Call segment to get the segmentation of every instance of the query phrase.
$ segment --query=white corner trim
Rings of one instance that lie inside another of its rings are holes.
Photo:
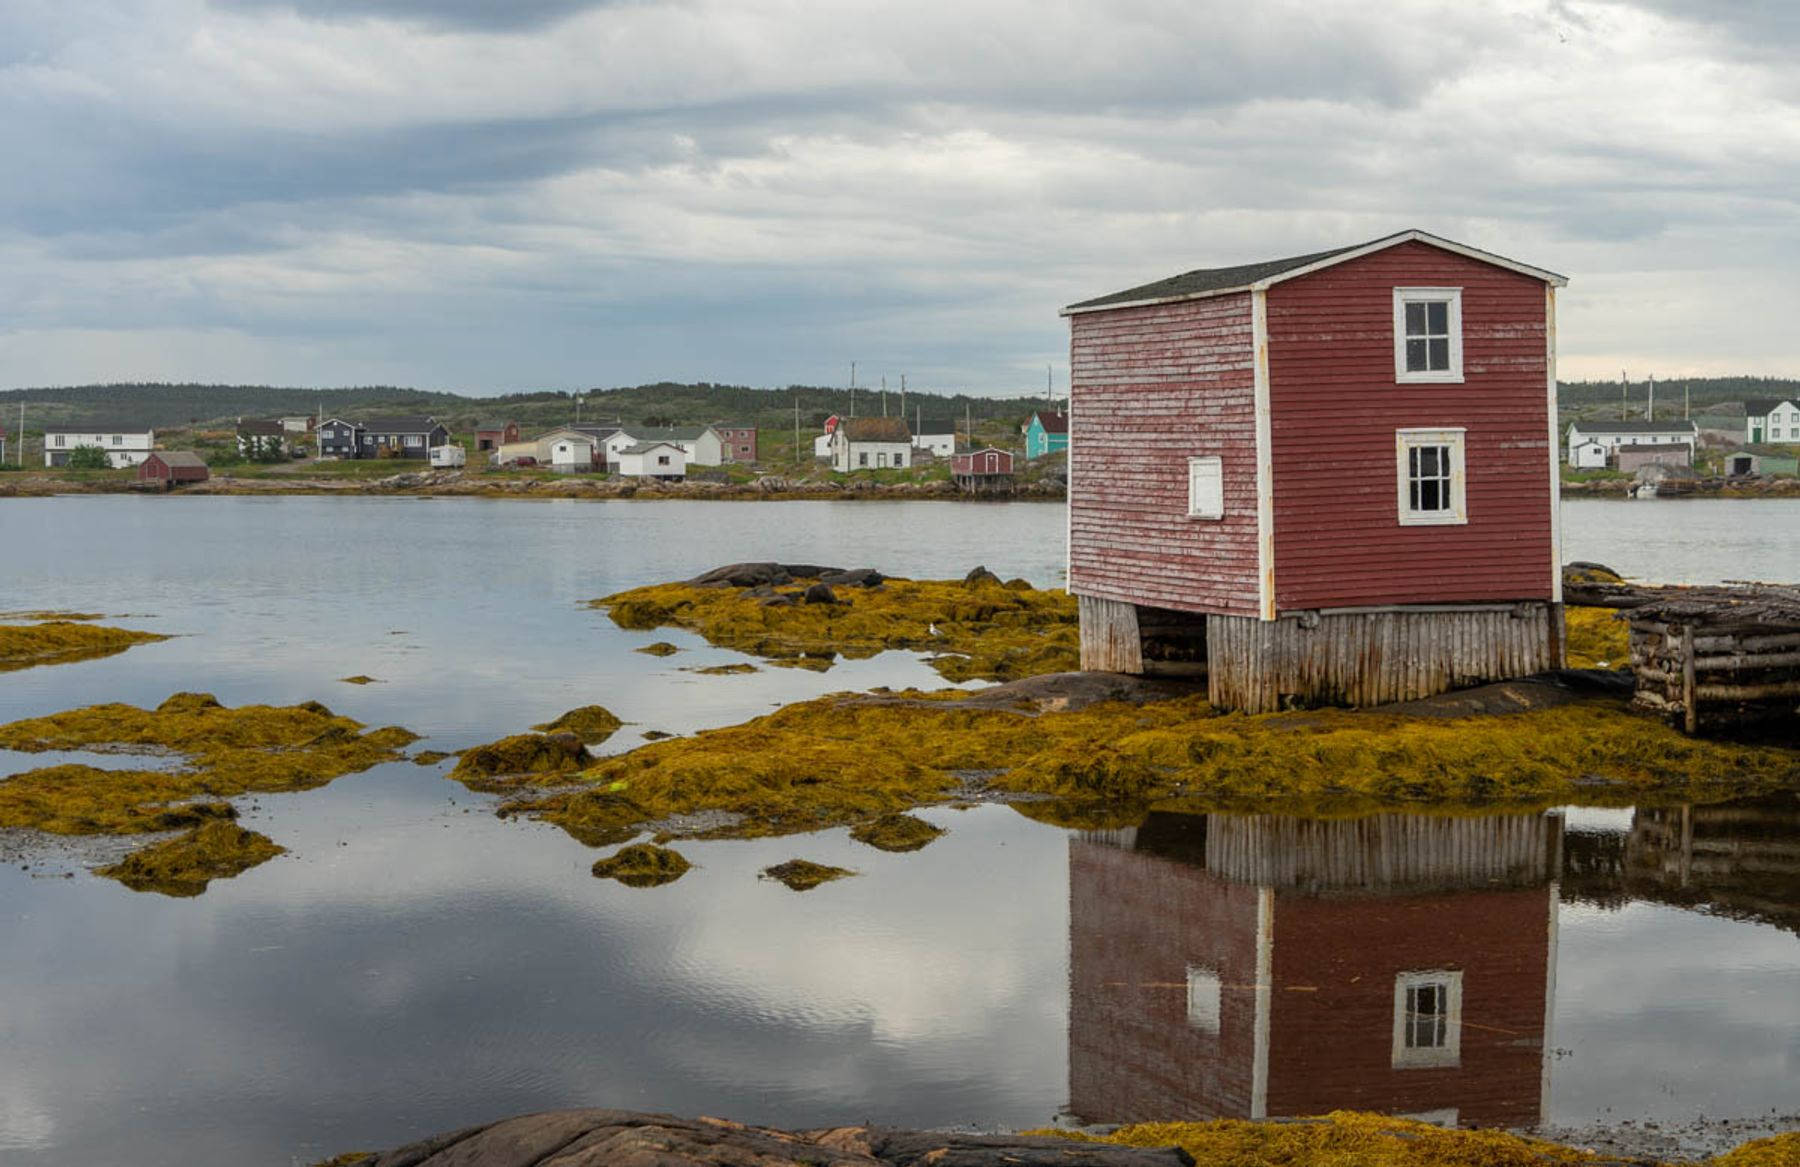
[[[1403,286],[1393,288],[1393,348],[1396,383],[1464,383],[1463,365],[1462,289],[1458,287],[1423,287]],[[1444,370],[1409,371],[1407,367],[1405,311],[1407,304],[1417,302],[1430,303],[1447,302],[1448,368]]]
[[[1262,621],[1274,621],[1277,616],[1275,582],[1272,465],[1272,424],[1268,326],[1266,291],[1254,290],[1251,296],[1253,343],[1253,366],[1257,517],[1257,568],[1259,614]]]
[[[1560,469],[1562,460],[1559,441],[1558,404],[1556,288],[1548,285],[1545,290],[1547,411],[1549,440],[1548,444],[1551,553],[1552,603],[1563,603],[1562,530],[1560,511]],[[1577,432],[1573,422],[1570,428],[1572,437]],[[1571,461],[1574,455],[1571,443]]]
[[[1257,889],[1256,968],[1254,990],[1253,1058],[1250,1107],[1248,1117],[1253,1120],[1267,1119],[1270,1036],[1272,1004],[1274,901],[1274,888],[1264,886]]]

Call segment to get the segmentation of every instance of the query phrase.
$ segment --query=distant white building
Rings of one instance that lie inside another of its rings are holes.
[[[1584,443],[1598,444],[1604,451],[1603,464],[1612,461],[1619,446],[1627,445],[1637,446],[1684,443],[1688,446],[1690,461],[1698,446],[1698,427],[1692,420],[1663,422],[1637,421],[1571,423],[1567,432],[1568,463],[1573,467],[1588,464],[1577,460],[1578,457],[1592,459],[1591,451],[1579,452]]]
[[[1607,464],[1607,450],[1604,445],[1591,439],[1584,439],[1576,444],[1572,444],[1569,451],[1568,462],[1573,467],[1581,469],[1590,469],[1605,468]]]
[[[1789,399],[1753,399],[1745,401],[1745,431],[1743,441],[1751,445],[1767,443],[1800,444],[1800,405]]]
[[[619,473],[626,476],[661,479],[680,479],[686,475],[687,455],[684,445],[670,441],[651,441],[637,444],[621,449],[616,460]]]
[[[834,431],[832,447],[832,468],[840,473],[889,468],[904,468],[912,462],[912,445],[910,428],[904,418],[865,417],[844,419]]]
[[[835,414],[828,417],[824,423],[824,431],[821,435],[814,439],[813,448],[814,457],[818,459],[827,459],[831,458],[833,436],[840,422],[840,418]]]
[[[46,427],[44,439],[45,467],[66,466],[71,452],[78,447],[97,447],[105,453],[112,469],[135,467],[148,457],[154,446],[154,429],[139,427],[85,425],[70,427]]]
[[[718,433],[710,426],[692,427],[655,427],[626,424],[605,439],[606,460],[610,464],[619,465],[623,451],[632,446],[653,442],[672,443],[682,448],[686,464],[702,466],[721,466],[724,461],[723,443]]]
[[[571,428],[564,428],[541,435],[535,440],[539,448],[538,458],[540,463],[565,471],[585,471],[603,468],[605,463],[601,450],[601,443],[593,435]]]

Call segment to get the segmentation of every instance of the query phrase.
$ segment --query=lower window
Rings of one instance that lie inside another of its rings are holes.
[[[1395,983],[1392,1064],[1396,1068],[1446,1067],[1460,1065],[1460,1039],[1462,1004],[1462,971],[1422,971],[1398,973]]]
[[[1461,428],[1405,429],[1396,432],[1398,519],[1402,525],[1467,524],[1466,493],[1465,430]]]

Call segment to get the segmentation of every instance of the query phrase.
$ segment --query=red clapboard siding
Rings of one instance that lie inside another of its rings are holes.
[[[1251,615],[1257,612],[1257,549],[1253,359],[1250,296],[1242,294],[1071,316],[1070,590],[1076,594],[1181,610]],[[1225,516],[1222,520],[1188,519],[1188,457],[1217,454],[1222,458]]]
[[[1551,508],[1547,398],[1545,285],[1537,279],[1416,242],[1409,242],[1273,286],[1268,297],[1276,597],[1280,610],[1385,604],[1548,599],[1552,593]],[[1395,430],[1422,427],[1465,427],[1467,525],[1402,527],[1398,522]],[[1464,384],[1395,384],[1392,288],[1399,286],[1462,287]]]

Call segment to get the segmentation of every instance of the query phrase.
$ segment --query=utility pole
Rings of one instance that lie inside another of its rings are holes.
[[[901,373],[900,390],[899,415],[904,420],[906,393],[906,373]]]
[[[1629,384],[1626,371],[1621,369],[1621,406],[1620,421],[1628,420],[1628,394]]]
[[[849,416],[854,419],[855,415],[856,361],[850,362],[850,407]]]
[[[1046,363],[1046,403],[1051,412],[1055,412],[1055,407],[1051,365]]]
[[[1655,421],[1655,388],[1654,375],[1650,374],[1647,380],[1647,406],[1646,421]]]
[[[795,457],[797,465],[804,465],[802,454],[800,431],[800,406],[797,389],[794,395],[794,425],[795,447]]]
[[[973,450],[972,403],[966,400],[965,403],[965,426],[967,449]]]
[[[881,378],[881,390],[882,416],[886,418],[888,413],[887,406],[887,384],[885,374]]]
[[[1684,383],[1684,409],[1683,420],[1691,420],[1691,383]]]

